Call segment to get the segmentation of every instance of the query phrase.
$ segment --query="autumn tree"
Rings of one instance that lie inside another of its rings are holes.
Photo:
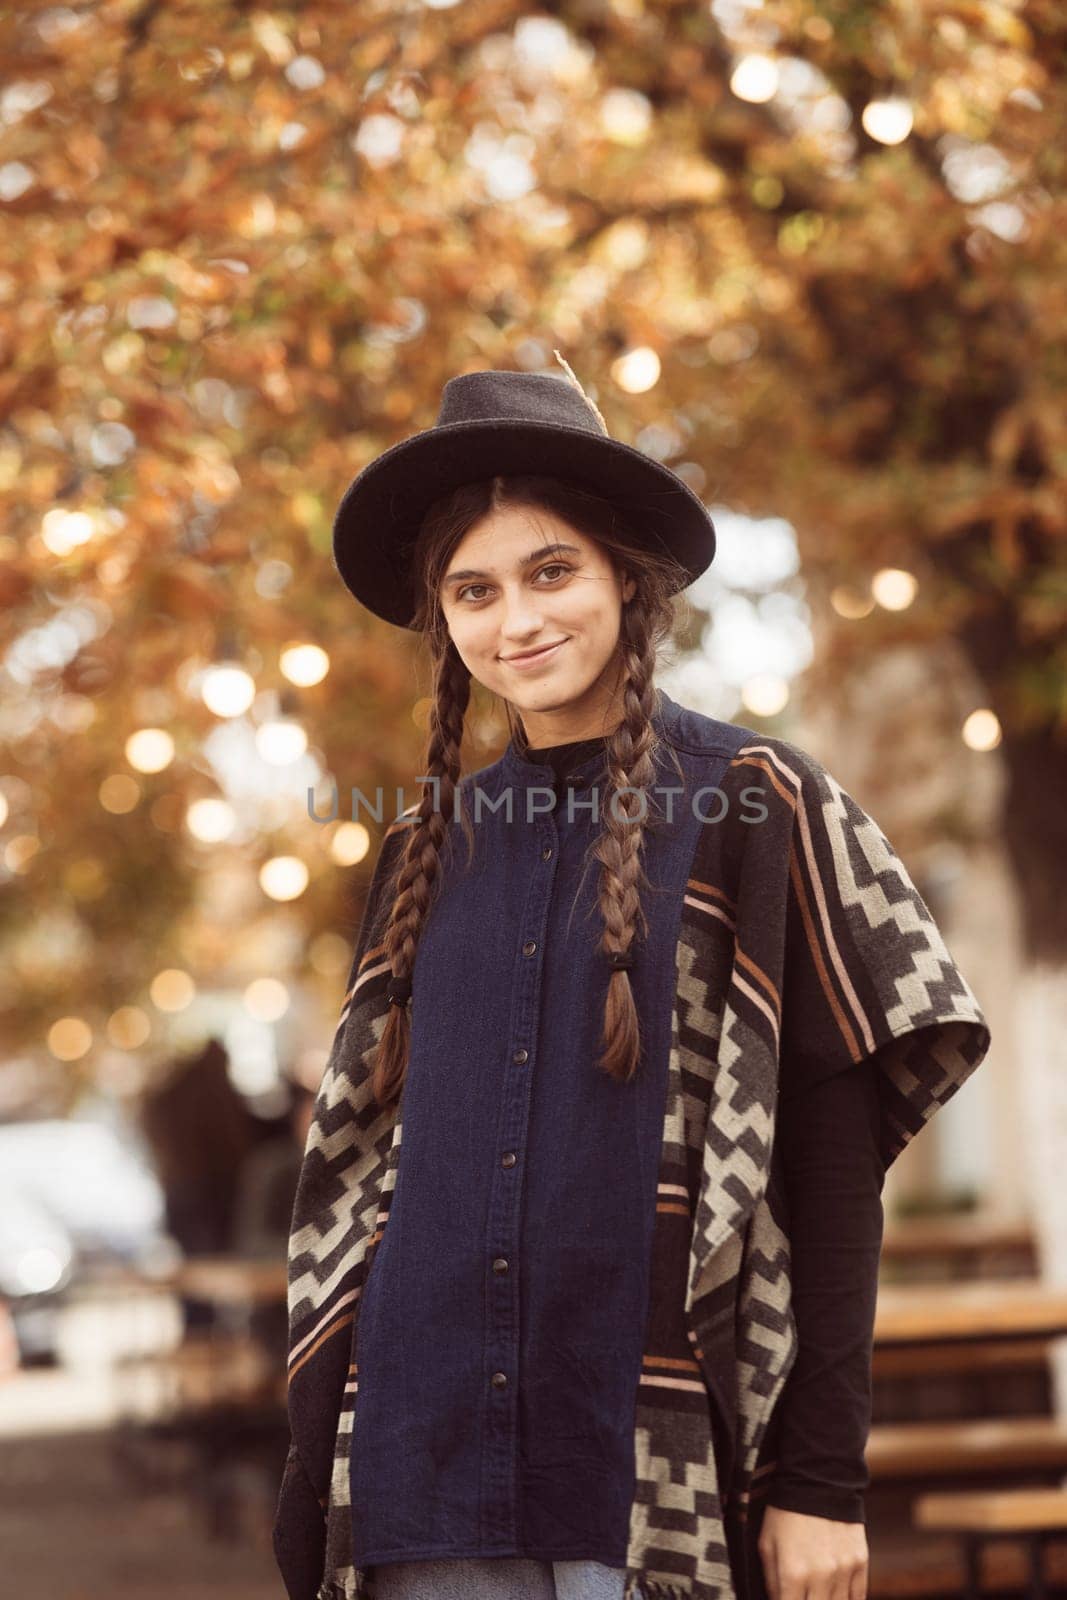
[[[535,13],[503,0],[447,6],[103,3],[9,8],[3,27],[0,288],[0,590],[5,612],[6,837],[0,915],[11,954],[1,979],[8,1043],[38,1047],[54,1018],[75,1012],[99,1028],[164,966],[226,967],[283,915],[248,875],[278,854],[307,861],[309,888],[286,909],[288,971],[300,973],[311,932],[353,924],[324,831],[295,803],[244,795],[235,836],[224,846],[189,838],[188,805],[219,794],[219,767],[207,752],[220,721],[200,696],[198,670],[231,661],[254,679],[253,721],[296,720],[309,731],[316,766],[346,786],[411,781],[427,687],[418,645],[353,606],[330,564],[330,519],[349,478],[390,443],[431,422],[446,378],[474,367],[549,367],[560,344],[619,436],[670,462],[711,503],[792,520],[829,647],[812,675],[821,692],[839,692],[881,648],[955,641],[999,720],[1008,785],[1003,817],[1034,972],[1059,979],[1065,959],[1065,497],[1065,12],[1052,1],[894,10],[837,3],[556,5]],[[913,572],[918,596],[906,612],[833,610],[831,593],[864,595],[876,567]],[[158,772],[130,771],[127,740],[144,727],[168,731],[175,756]],[[330,671],[315,684],[294,684],[281,667],[286,645],[324,646]],[[473,735],[483,760],[502,731],[487,709]]]

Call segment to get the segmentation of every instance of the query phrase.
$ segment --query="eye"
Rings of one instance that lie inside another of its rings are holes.
[[[573,569],[569,564],[561,562],[552,562],[538,570],[537,576],[540,577],[547,573],[569,574]],[[490,587],[482,582],[466,585],[457,591],[456,600],[461,601],[476,590],[486,590]],[[473,604],[478,604],[481,597],[474,595]],[[550,579],[552,583],[559,579]]]

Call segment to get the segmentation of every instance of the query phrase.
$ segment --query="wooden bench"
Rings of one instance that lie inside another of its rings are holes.
[[[955,1376],[1011,1371],[1047,1371],[1050,1353],[1050,1341],[1043,1337],[973,1344],[876,1346],[873,1352],[872,1375],[875,1379],[948,1375]]]
[[[900,1281],[904,1273],[911,1279],[932,1274],[944,1278],[946,1266],[951,1277],[978,1277],[1037,1272],[1037,1246],[1031,1222],[984,1211],[957,1215],[918,1216],[893,1219],[887,1223],[883,1236],[881,1256],[888,1281]]]
[[[1067,1336],[1067,1286],[1030,1277],[930,1284],[879,1284],[875,1315],[874,1338],[875,1348],[949,1344],[970,1345]]]
[[[1028,1559],[1028,1600],[1047,1600],[1049,1576],[1045,1550],[1053,1539],[1067,1537],[1067,1488],[1024,1488],[1020,1489],[922,1495],[914,1504],[913,1517],[916,1527],[956,1534],[962,1543],[966,1576],[964,1593],[968,1600],[978,1600],[982,1592],[982,1554],[987,1540],[1013,1537],[1024,1542]]]
[[[176,1348],[126,1360],[115,1372],[121,1399],[121,1419],[113,1433],[115,1463],[134,1483],[181,1487],[199,1509],[212,1538],[235,1538],[240,1534],[242,1501],[249,1467],[266,1483],[280,1481],[287,1437],[285,1371],[253,1340],[246,1336],[213,1333],[186,1335]]]
[[[872,1360],[873,1420],[877,1424],[1044,1415],[1056,1410],[1049,1339],[1040,1337],[964,1343],[875,1347]]]
[[[907,1521],[890,1531],[872,1523],[868,1530],[870,1557],[868,1600],[959,1600],[967,1580],[967,1570],[958,1535],[915,1529]],[[980,1576],[982,1600],[1015,1600],[1026,1592],[1029,1574],[1025,1550],[1015,1540],[991,1540],[983,1553]],[[1049,1600],[1067,1595],[1067,1542],[1053,1541],[1046,1552],[1045,1577],[1052,1590]]]
[[[1067,1418],[1027,1416],[954,1421],[881,1424],[871,1427],[866,1454],[872,1484],[875,1480],[1067,1471]]]
[[[268,1400],[284,1404],[285,1394],[283,1376],[257,1343],[248,1337],[210,1333],[186,1335],[174,1349],[128,1358],[116,1369],[127,1414],[139,1415],[148,1420],[215,1409],[246,1406]]]

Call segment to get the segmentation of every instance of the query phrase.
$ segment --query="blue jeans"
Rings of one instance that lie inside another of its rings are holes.
[[[406,1561],[374,1565],[374,1578],[377,1600],[622,1600],[626,1571],[589,1560],[567,1560],[550,1562],[519,1558],[497,1557]]]

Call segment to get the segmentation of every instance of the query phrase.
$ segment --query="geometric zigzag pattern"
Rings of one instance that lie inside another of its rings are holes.
[[[724,779],[728,818],[740,814],[744,791],[758,790],[767,815],[758,824],[702,828],[685,896],[676,955],[677,982],[657,1196],[648,1327],[635,1411],[634,1454],[637,1477],[627,1556],[626,1600],[767,1600],[755,1542],[763,1497],[773,1475],[776,1410],[797,1350],[790,1303],[788,1220],[775,1136],[778,1097],[849,1063],[877,1067],[886,1166],[970,1075],[989,1048],[985,1018],[902,863],[877,825],[814,759],[784,741],[737,731],[737,747]],[[369,1096],[368,1068],[386,1015],[388,972],[377,937],[384,884],[401,842],[402,824],[383,839],[342,1017],[318,1099],[295,1202],[290,1250],[290,1451],[276,1521],[276,1537],[322,1541],[322,1581],[299,1600],[375,1600],[373,1574],[352,1566],[349,1458],[358,1389],[358,1306],[389,1212],[402,1146],[402,1117],[381,1113]],[[321,1527],[298,1526],[296,1479],[310,1485],[321,1511]]]

